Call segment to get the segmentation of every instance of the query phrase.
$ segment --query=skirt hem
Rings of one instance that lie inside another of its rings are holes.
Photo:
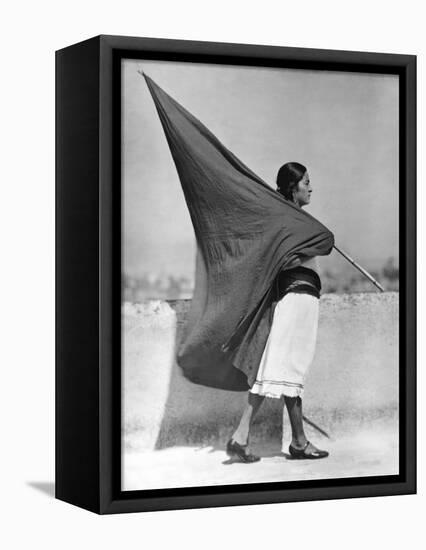
[[[249,391],[249,392],[257,395],[261,395],[265,397],[273,398],[278,399],[285,396],[290,397],[302,397],[304,392],[304,388],[297,387],[275,388],[268,387],[266,388],[262,388],[253,386]]]

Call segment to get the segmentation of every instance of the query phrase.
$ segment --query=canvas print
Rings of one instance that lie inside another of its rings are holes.
[[[399,120],[399,84],[398,75],[130,59],[121,60],[121,248],[122,252],[121,355],[121,487],[122,491],[398,475],[399,471],[399,348],[399,226]]]

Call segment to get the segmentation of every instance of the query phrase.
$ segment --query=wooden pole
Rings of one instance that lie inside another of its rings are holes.
[[[336,246],[334,246],[337,252],[338,252],[347,260],[366,277],[382,292],[384,292],[385,291],[383,287],[363,268],[358,264],[347,254],[341,250]]]

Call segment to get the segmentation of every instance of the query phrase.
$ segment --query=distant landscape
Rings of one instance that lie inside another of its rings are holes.
[[[139,274],[122,274],[122,297],[125,302],[141,302],[153,299],[190,299],[193,293],[194,285],[194,278],[185,274],[172,274],[164,272],[146,271]],[[331,265],[322,266],[321,273],[322,293],[342,293],[377,292],[376,287],[348,262],[342,260]],[[388,291],[399,291],[399,266],[395,257],[391,257],[382,262],[372,261],[361,265]]]

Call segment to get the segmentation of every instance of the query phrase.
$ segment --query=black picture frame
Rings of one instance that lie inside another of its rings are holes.
[[[101,514],[173,509],[407,494],[416,493],[416,56],[405,55],[201,42],[102,35],[56,51],[56,498]],[[400,96],[399,115],[400,160],[399,165],[400,213],[400,474],[394,476],[185,488],[122,492],[120,486],[120,296],[121,287],[120,243],[120,60],[125,57],[146,59],[391,74],[399,75]]]

